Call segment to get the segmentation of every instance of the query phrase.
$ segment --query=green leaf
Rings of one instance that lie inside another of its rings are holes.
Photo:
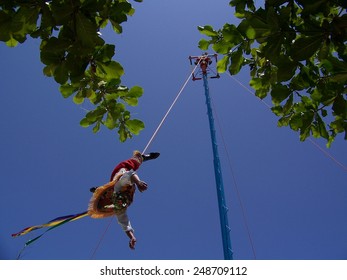
[[[105,108],[99,107],[95,108],[97,109],[91,111],[86,114],[86,118],[92,123],[94,123],[98,121],[101,121],[105,113],[107,112]]]
[[[145,127],[143,122],[137,119],[131,119],[133,120],[128,120],[125,122],[128,129],[132,134],[138,135],[141,130]]]
[[[92,130],[94,134],[95,133],[96,133],[100,130],[100,126],[101,122],[97,122],[95,126],[94,126]]]
[[[50,5],[49,5],[52,12],[52,14],[57,25],[61,25],[67,22],[72,18],[72,14],[73,14],[75,10],[73,6],[73,2],[65,1],[66,2],[60,1],[51,1]]]
[[[297,68],[297,63],[292,61],[289,57],[285,56],[281,56],[279,57],[278,57],[276,65],[278,69],[277,72],[277,80],[278,82],[282,82],[290,80],[294,75]]]
[[[263,87],[265,88],[261,88],[255,91],[255,95],[261,99],[264,99],[267,95],[268,91],[269,91],[267,87]]]
[[[40,48],[41,49],[40,56],[42,62],[46,65],[54,64],[58,64],[63,60],[65,56],[66,50],[69,46],[70,43],[66,40],[61,38],[52,37],[47,40],[43,40],[41,43]]]
[[[54,72],[57,66],[53,64],[51,64],[49,65],[44,67],[43,70],[44,75],[49,76],[47,77],[52,77],[54,74]]]
[[[128,137],[128,135],[124,124],[121,124],[119,127],[118,131],[119,137],[119,139],[121,142],[125,142]]]
[[[10,34],[10,39],[5,42],[8,47],[15,47],[17,46],[19,42],[15,39],[13,37],[11,32]]]
[[[277,124],[279,127],[288,126],[291,119],[291,116],[285,116],[279,119]]]
[[[11,28],[12,18],[13,14],[12,16],[9,12],[5,12],[2,10],[0,10],[0,41],[6,42],[10,40]]]
[[[339,94],[335,99],[332,108],[333,110],[336,115],[340,115],[345,117],[346,119],[347,117],[347,103],[343,96]]]
[[[242,66],[244,61],[243,52],[241,48],[240,48],[235,52],[231,53],[231,63],[229,69],[230,74],[233,75],[237,74],[241,70],[241,66]]]
[[[112,24],[113,29],[117,34],[121,34],[123,31],[123,30],[122,26],[118,23],[111,19],[110,21]]]
[[[36,29],[37,25],[37,21],[39,17],[40,9],[41,8],[37,5],[33,5],[29,7],[23,6],[22,5],[16,13],[15,17],[13,19],[14,22],[21,22],[21,29],[14,32],[14,36],[18,41],[23,42],[26,40],[26,36],[31,33]]]
[[[338,58],[331,56],[326,60],[330,63],[330,68],[328,68],[328,70],[334,73],[336,73],[345,72],[347,67],[347,62],[345,61],[339,60]]]
[[[312,100],[319,102],[320,102],[323,96],[323,94],[321,93],[319,89],[315,88],[312,93],[311,96]]]
[[[226,70],[228,66],[230,59],[231,58],[227,55],[222,58],[222,59],[217,62],[217,69],[218,73],[224,73]]]
[[[300,91],[306,89],[310,86],[310,84],[307,78],[304,73],[299,73],[298,75],[294,76],[292,80],[291,81],[290,85],[291,89]]]
[[[335,82],[339,83],[343,83],[346,84],[347,82],[347,71],[343,72],[342,72],[334,74],[329,78],[329,80]]]
[[[90,126],[93,122],[91,122],[88,118],[84,118],[80,121],[80,125],[83,127],[85,127],[85,128]]]
[[[284,114],[288,114],[291,110],[293,107],[293,103],[294,97],[293,93],[291,93],[288,99],[287,100],[287,101],[283,107],[283,112]]]
[[[326,127],[326,126],[322,119],[319,115],[320,114],[316,114],[315,118],[317,122],[317,126],[316,126],[318,133],[319,131],[318,137],[322,137],[326,139],[329,139],[329,135],[327,130]]]
[[[111,61],[106,63],[96,62],[97,65],[96,70],[96,74],[103,79],[104,79],[107,81],[117,80],[124,74],[124,70],[123,68],[118,62],[114,61]]]
[[[107,117],[111,118],[112,117],[114,123],[118,125],[119,122],[121,118],[124,111],[125,111],[125,107],[124,104],[118,103],[114,101],[108,103],[108,114],[111,115]]]
[[[81,12],[78,12],[76,16],[76,28],[78,40],[82,43],[83,46],[88,47],[94,47],[97,37],[97,29],[96,25]]]
[[[111,60],[115,53],[115,47],[114,45],[106,44],[101,47],[97,47],[97,51],[95,55],[94,54],[94,59],[101,62],[107,62]]]
[[[302,126],[303,125],[302,116],[301,114],[297,114],[295,115],[290,119],[289,124],[291,128],[292,129],[296,131],[298,131]]]
[[[115,121],[118,121],[114,119],[110,113],[108,113],[105,121],[104,124],[106,127],[112,130],[113,129],[117,126],[117,122]]]
[[[66,64],[63,60],[55,69],[54,74],[54,78],[57,83],[61,84],[65,84],[67,82],[68,78],[68,71],[66,65]]]
[[[306,129],[300,130],[300,141],[305,141],[310,135],[311,129],[307,128]]]
[[[229,52],[234,45],[224,40],[219,40],[218,42],[214,43],[212,48],[213,48],[214,51],[221,54],[225,54],[229,53]]]
[[[73,102],[76,104],[82,104],[84,102],[84,98],[82,94],[82,91],[79,91],[73,98]]]
[[[135,86],[131,88],[130,89],[128,93],[128,97],[129,96],[138,98],[142,96],[144,91],[142,87],[139,86]]]
[[[325,0],[317,0],[315,1],[303,1],[304,8],[303,13],[304,16],[318,13],[323,11],[324,7],[323,5],[326,4],[327,1]]]
[[[341,133],[345,131],[345,122],[344,120],[340,118],[336,118],[336,120],[330,123],[330,127],[333,129],[335,133]]]
[[[207,50],[209,48],[210,42],[205,39],[201,39],[199,42],[198,47],[202,50]]]
[[[137,106],[138,104],[138,99],[136,98],[130,98],[132,97],[128,98],[124,97],[125,98],[122,98],[128,105],[133,106]]]
[[[318,54],[318,58],[321,60],[326,59],[328,56],[330,52],[330,44],[325,40],[321,46],[319,51]]]
[[[85,91],[85,97],[87,97],[93,104],[96,101],[97,95],[95,91],[93,89],[89,88],[84,88],[83,91]]]
[[[226,42],[230,42],[234,44],[232,45],[236,45],[242,42],[243,38],[239,31],[238,31],[236,25],[226,24],[223,26],[222,33],[223,37]]]
[[[77,91],[78,87],[75,86],[70,84],[64,84],[60,86],[60,91],[64,98],[66,98],[70,97],[73,93]]]
[[[203,34],[207,36],[213,37],[218,36],[218,32],[211,27],[212,26],[207,25],[205,26],[198,26],[198,30],[199,30],[201,34]]]
[[[250,85],[253,89],[257,90],[262,88],[262,79],[260,78],[255,77],[250,80]]]
[[[128,105],[133,106],[137,106],[138,104],[138,98],[142,96],[143,92],[143,88],[142,88],[138,86],[135,86],[131,88],[126,94],[122,94],[122,98]]]
[[[303,114],[302,115],[302,125],[300,128],[300,140],[302,141],[306,140],[306,138],[310,136],[310,133],[312,129],[312,124],[315,114],[315,113],[311,111],[307,111]]]
[[[270,60],[275,64],[280,56],[282,43],[283,43],[283,35],[281,34],[275,34],[277,35],[270,36],[267,40],[267,42],[263,49],[264,56]]]
[[[239,24],[238,29],[239,32],[244,35],[249,39],[257,39],[260,43],[266,37],[270,35],[271,33],[272,26],[266,23],[265,20],[257,16],[251,16],[251,17],[244,20]]]
[[[295,41],[291,49],[290,54],[290,55],[293,59],[294,60],[298,61],[307,60],[313,56],[319,49],[322,44],[324,38],[321,33],[320,35],[305,37],[301,37]]]
[[[277,84],[272,88],[271,92],[272,100],[275,105],[279,105],[282,101],[288,98],[291,93],[291,92],[287,86],[281,84]]]
[[[283,113],[283,107],[278,105],[279,106],[275,106],[271,108],[271,111],[277,115],[277,116],[281,116]]]

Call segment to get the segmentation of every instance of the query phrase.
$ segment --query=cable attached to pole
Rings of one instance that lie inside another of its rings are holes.
[[[142,153],[144,154],[145,153],[152,142],[161,128],[166,119],[182,93],[192,76],[196,69],[198,65],[198,63],[191,72],[190,74],[184,83],[168,110],[162,119],[157,128],[150,139],[148,143],[144,149]]]
[[[321,152],[327,157],[329,158],[339,167],[345,172],[347,172],[347,166],[342,163],[333,156],[333,155],[323,148],[315,141],[311,138],[308,138],[308,141],[313,145]],[[254,91],[251,90],[247,87],[240,81],[234,77],[234,76],[229,73],[228,73],[231,78],[242,87],[247,91],[253,96],[255,97]],[[271,109],[271,106],[262,99],[259,100],[268,108]]]

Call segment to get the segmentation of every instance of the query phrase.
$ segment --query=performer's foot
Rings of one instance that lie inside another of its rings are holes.
[[[153,153],[146,154],[142,154],[143,162],[153,159],[155,159],[159,157],[160,153],[158,152],[151,152]]]

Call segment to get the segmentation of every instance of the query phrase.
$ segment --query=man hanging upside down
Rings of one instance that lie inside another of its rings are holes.
[[[108,208],[113,208],[115,214],[117,218],[118,222],[130,240],[129,242],[129,246],[131,249],[135,249],[136,239],[134,234],[134,230],[131,225],[130,221],[127,215],[127,209],[133,201],[134,194],[137,187],[140,192],[147,190],[148,186],[145,182],[140,180],[139,176],[134,172],[139,169],[140,165],[145,161],[157,158],[161,154],[157,153],[150,153],[145,155],[140,153],[139,151],[133,151],[133,157],[124,161],[120,162],[113,170],[109,181],[117,181],[114,186],[113,193],[113,202],[111,205],[107,205]],[[90,188],[91,192],[95,192],[96,188]]]

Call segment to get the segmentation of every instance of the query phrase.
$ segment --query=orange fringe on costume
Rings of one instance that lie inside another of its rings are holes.
[[[121,212],[125,211],[125,209],[119,210],[112,208],[105,208],[106,205],[112,205],[113,203],[113,198],[112,200],[114,190],[114,186],[118,181],[123,174],[118,174],[116,178],[112,181],[104,185],[97,188],[89,202],[88,209],[88,215],[93,218],[104,218],[109,217]]]

